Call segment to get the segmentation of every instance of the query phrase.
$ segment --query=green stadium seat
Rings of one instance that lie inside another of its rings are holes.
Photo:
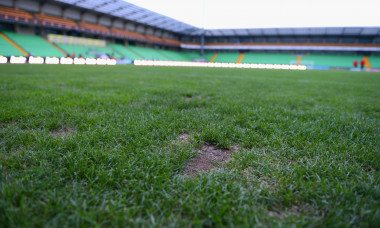
[[[369,59],[370,60],[371,68],[376,68],[380,69],[380,56],[370,56]]]
[[[208,62],[209,61],[210,63],[210,61],[214,55],[216,53],[211,52],[207,52],[206,54],[205,52],[205,60],[206,58]]]
[[[327,55],[329,54],[324,55],[320,54],[309,54],[311,55],[303,56],[302,59],[301,64],[306,65],[320,66],[337,67],[349,67],[347,68],[353,67],[353,62],[356,60],[360,61],[362,58],[361,56],[349,55]]]
[[[184,53],[168,50],[157,49],[156,51],[157,51],[168,58],[173,61],[191,61],[194,60],[188,57],[189,56],[182,54]]]
[[[122,58],[123,56],[111,48],[107,47],[106,47],[86,46],[65,44],[57,44],[58,46],[64,50],[70,55],[72,55],[75,51],[75,53],[78,58],[81,54],[83,58],[95,58],[103,54],[105,54],[118,58]]]
[[[281,53],[277,54],[271,53],[246,53],[242,61],[242,63],[246,63],[265,64],[297,64],[297,56],[290,54],[285,54]]]
[[[64,56],[64,54],[45,40],[40,36],[34,35],[20,34],[8,31],[6,31],[2,32],[26,51],[34,56],[39,56],[43,57],[50,56],[60,57]]]
[[[229,63],[236,63],[240,55],[240,54],[236,52],[237,53],[218,53],[218,55],[214,61],[212,62]]]
[[[124,57],[129,58],[127,59],[134,60],[139,59],[139,60],[143,59],[143,57],[138,55],[126,47],[120,44],[109,44],[108,46],[114,50],[119,53]]]
[[[182,52],[182,55],[186,56],[189,60],[189,61],[193,61],[195,59],[205,59],[206,57],[201,58],[203,57],[201,57],[199,52]]]
[[[129,49],[137,54],[147,60],[158,60],[167,61],[171,60],[166,56],[159,52],[155,49],[151,48],[134,46],[128,46]]]
[[[0,55],[7,56],[25,56],[24,54],[10,43],[7,40],[0,36]]]

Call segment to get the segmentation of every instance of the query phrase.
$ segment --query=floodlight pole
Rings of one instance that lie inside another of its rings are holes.
[[[205,39],[204,32],[204,28],[202,28],[201,41],[201,45],[200,54],[202,58],[204,55],[204,47]]]
[[[205,23],[205,0],[202,0],[202,23],[201,40],[201,44],[200,53],[201,57],[204,57],[204,51],[205,35],[204,25]]]

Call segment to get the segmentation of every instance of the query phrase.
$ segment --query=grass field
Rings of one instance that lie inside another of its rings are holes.
[[[251,226],[343,227],[347,226],[380,227],[380,147],[379,143],[380,113],[380,74],[363,72],[329,71],[287,71],[240,69],[181,68],[118,66],[70,66],[0,65],[0,227],[40,227],[45,226],[62,227],[105,226],[166,226],[170,227],[195,226]],[[197,151],[204,145],[225,149],[239,148],[231,156],[231,160],[199,175],[192,176],[185,173],[186,166],[199,156]],[[180,140],[182,134],[189,134],[188,141]]]

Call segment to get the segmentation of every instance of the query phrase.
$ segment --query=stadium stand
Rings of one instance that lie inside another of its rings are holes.
[[[243,54],[242,52],[239,56],[239,57],[236,63],[241,63],[245,56],[244,52]]]
[[[365,65],[366,68],[371,68],[370,60],[369,60],[368,56],[364,56],[363,58]]]
[[[149,35],[145,35],[146,42],[147,41],[151,41],[149,42],[160,44],[164,44],[174,46],[180,46],[181,42],[171,39],[166,38],[162,38],[155,36]]]
[[[120,37],[122,37],[136,40],[145,41],[148,39],[143,35],[139,33],[125,30],[115,28],[111,28],[111,31],[113,35]]]
[[[29,56],[28,52],[34,55],[47,56],[56,56],[71,55],[74,51],[77,56],[90,57],[98,57],[106,54],[118,58],[159,60],[192,61],[196,59],[202,61],[234,63],[297,64],[312,66],[317,66],[351,68],[354,60],[365,60],[367,68],[380,68],[379,58],[380,48],[380,27],[365,27],[287,28],[267,29],[263,28],[241,29],[208,29],[203,31],[205,38],[205,56],[200,57],[201,47],[200,42],[201,30],[195,27],[146,10],[123,1],[111,1],[106,4],[102,1],[83,1],[78,5],[72,0],[48,1],[53,7],[44,7],[47,2],[42,0],[38,0],[39,4],[33,4],[27,1],[22,3],[23,10],[11,8],[13,0],[0,2],[0,16],[2,29],[15,31],[19,33],[9,32],[0,33],[0,55],[20,55]],[[53,34],[60,36],[70,36],[75,40],[93,38],[83,42],[62,42],[65,38],[58,37],[56,41],[49,38]],[[129,44],[130,45],[110,44],[114,42]],[[100,24],[95,24],[88,22],[98,20]],[[57,16],[52,15],[65,15],[65,18]],[[174,46],[177,51],[169,50]],[[101,24],[113,24],[108,27]],[[144,34],[162,34],[157,36]],[[84,8],[90,13],[83,13]],[[93,40],[103,45],[96,45]],[[40,34],[41,36],[23,34]],[[50,41],[44,40],[46,35]],[[97,35],[87,35],[93,32]],[[133,32],[136,28],[140,32]],[[122,14],[117,9],[123,10]],[[151,48],[153,42],[155,48]],[[73,20],[82,20],[78,22]]]
[[[98,33],[107,35],[111,35],[111,31],[106,27],[98,24],[94,24],[86,22],[79,22],[79,25],[83,28],[81,29],[87,30],[94,33]]]
[[[122,55],[122,56],[127,58],[131,60],[141,59],[145,59],[141,56],[140,56],[134,52],[129,49],[129,48],[124,46],[120,44],[109,44],[111,45],[107,45],[111,48]]]
[[[353,62],[356,60],[360,61],[362,58],[361,56],[349,55],[334,55],[324,54],[326,55],[320,54],[312,54],[304,56],[303,57],[301,63],[301,64],[306,65],[320,66],[337,67],[348,67],[348,68],[352,67]]]
[[[111,31],[113,35],[120,37],[128,38],[136,40],[153,42],[154,43],[162,44],[166,44],[174,46],[180,46],[181,42],[176,40],[165,38],[161,38],[156,36],[148,35],[143,35],[139,33],[125,30],[120,29],[116,28],[111,28]]]
[[[13,41],[16,43],[25,50],[31,55],[35,56],[39,56],[43,57],[50,56],[61,57],[65,55],[45,40],[40,36],[34,35],[20,34],[8,31],[3,31],[3,33]]]
[[[218,53],[205,53],[205,59],[207,59],[207,61],[212,62],[214,62],[215,58],[216,59],[218,55]]]
[[[154,36],[150,35],[146,35],[146,37],[149,41],[157,43],[164,43],[164,42],[161,38]]]
[[[148,60],[164,60],[169,61],[172,60],[163,55],[159,52],[152,48],[143,47],[133,46],[129,46],[128,48],[139,55],[143,57],[143,59]]]
[[[87,46],[72,45],[66,44],[57,44],[58,46],[67,52],[70,56],[74,53],[79,57],[80,55],[85,58],[95,58],[96,56],[97,55],[93,54],[91,49]]]
[[[160,55],[166,56],[169,60],[174,61],[192,61],[192,59],[182,53],[174,51],[169,50],[157,49],[156,51],[160,53],[162,54]]]
[[[8,42],[3,36],[0,36],[0,55],[7,56],[25,56],[25,54],[23,53],[15,47]]]
[[[36,13],[35,16],[40,20],[43,25],[48,25],[53,26],[70,29],[78,29],[78,25],[73,21],[69,19],[64,18],[51,15]]]
[[[201,57],[199,52],[182,52],[182,55],[186,56],[187,60],[188,58],[190,62],[191,61],[198,59],[205,59]]]
[[[7,7],[1,6],[0,7],[0,19],[9,19],[17,21],[32,22],[34,21],[34,17],[29,13],[23,10],[15,9]]]
[[[369,59],[371,67],[372,68],[376,68],[380,69],[380,56],[370,56]]]
[[[166,38],[162,38],[163,42],[166,44],[176,46],[180,46],[181,42],[180,41]]]
[[[266,64],[296,64],[297,62],[297,56],[295,56],[291,54],[285,54],[281,53],[277,54],[267,53],[245,53],[245,55],[242,61],[242,63],[247,63]]]
[[[206,43],[207,46],[236,46],[234,47],[243,46],[262,46],[301,46],[305,47],[312,46],[320,46],[333,47],[331,46],[338,47],[349,47],[353,46],[353,44],[358,47],[371,47],[376,46],[380,47],[380,44],[375,44],[355,43],[274,43],[270,42],[262,43],[245,43],[243,42],[238,44],[234,43]],[[196,44],[198,43],[194,43],[192,44]]]
[[[236,63],[240,55],[239,53],[218,53],[217,57],[212,61],[214,62],[231,63]]]
[[[90,46],[80,45],[60,44],[56,44],[70,55],[72,55],[74,52],[77,57],[81,56],[85,58],[96,58],[106,54],[112,57],[121,58],[124,56],[120,54],[111,48],[105,47],[100,47]]]

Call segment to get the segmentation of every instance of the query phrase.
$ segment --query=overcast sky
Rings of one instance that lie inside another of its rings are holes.
[[[248,28],[293,27],[323,27],[346,26],[380,26],[380,0],[279,0],[126,0],[126,1],[150,10],[173,18],[197,27],[203,26],[207,29],[224,28]],[[201,15],[204,8],[204,17]]]

